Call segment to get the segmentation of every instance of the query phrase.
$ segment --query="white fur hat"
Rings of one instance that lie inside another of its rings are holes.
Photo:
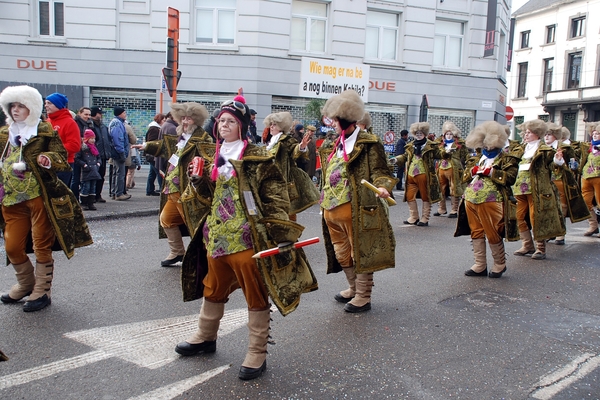
[[[43,100],[41,95],[37,89],[24,85],[22,86],[10,86],[5,88],[0,94],[0,106],[7,117],[6,122],[9,125],[14,122],[10,114],[10,105],[17,102],[26,106],[29,111],[29,115],[24,122],[29,126],[36,126],[38,123],[42,112],[43,104]]]

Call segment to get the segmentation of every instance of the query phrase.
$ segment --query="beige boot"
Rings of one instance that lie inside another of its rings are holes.
[[[481,238],[477,239],[472,239],[473,253],[475,262],[471,268],[465,272],[465,276],[487,276],[486,246],[485,238]]]
[[[161,262],[161,266],[166,267],[171,266],[183,260],[183,257],[185,253],[185,248],[182,237],[181,232],[178,226],[170,228],[163,228],[167,236],[170,252],[166,259]]]
[[[434,212],[434,216],[443,216],[447,214],[446,201],[446,199],[444,195],[438,205],[438,210],[435,214]]]
[[[367,273],[365,274],[357,274],[356,281],[356,293],[354,298],[349,302],[345,305],[344,310],[351,313],[357,313],[370,310],[371,308],[371,295],[373,283],[373,273]]]
[[[409,213],[409,218],[403,222],[405,223],[403,224],[408,224],[413,225],[417,224],[419,221],[419,215],[418,206],[416,201],[408,201]]]
[[[456,196],[451,196],[451,211],[448,216],[448,218],[457,218],[457,215],[460,201],[460,197]]]
[[[599,228],[598,223],[595,212],[591,211],[590,210],[591,216],[588,220],[589,225],[589,229],[584,233],[584,236],[588,236],[588,237],[593,235],[599,233]]]
[[[546,257],[546,241],[544,240],[542,241],[535,241],[535,246],[536,244],[537,249],[531,257],[532,259],[541,260],[545,259]]]
[[[51,288],[53,277],[53,260],[48,263],[44,263],[36,262],[35,273],[35,284],[32,292],[27,301],[23,307],[23,311],[28,312],[37,311],[42,309],[51,304]]]
[[[355,295],[356,286],[355,281],[356,283],[356,276],[355,269],[352,265],[351,267],[346,267],[342,268],[342,269],[346,276],[349,285],[348,289],[342,291],[334,296],[335,300],[342,303],[346,303],[350,301]]]
[[[512,254],[522,256],[532,255],[535,251],[535,248],[533,244],[533,241],[530,230],[519,232],[520,238],[522,242],[522,246]]]
[[[17,284],[13,285],[8,294],[3,294],[0,299],[3,303],[14,303],[20,300],[24,297],[30,295],[34,287],[36,281],[34,272],[34,268],[30,260],[28,258],[27,261],[21,264],[13,264],[17,280]]]
[[[250,380],[259,377],[266,369],[267,344],[269,339],[270,319],[270,309],[260,311],[248,311],[248,318],[249,340],[248,351],[239,372],[238,377],[243,380]]]
[[[506,258],[504,242],[500,241],[499,243],[493,244],[489,244],[494,262],[494,265],[491,272],[489,274],[489,278],[500,278],[505,271],[506,273]]]
[[[431,212],[431,203],[429,202],[425,202],[424,200],[423,204],[422,215],[418,223],[416,224],[419,226],[428,226],[428,222],[430,218]]]
[[[180,354],[185,356],[189,356],[201,353],[214,353],[216,350],[216,343],[217,335],[221,320],[224,314],[225,304],[211,302],[204,299],[199,316],[198,329],[192,336],[185,341],[180,343],[176,346],[175,351]]]

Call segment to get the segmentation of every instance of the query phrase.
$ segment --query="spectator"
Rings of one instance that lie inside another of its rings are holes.
[[[312,180],[315,176],[316,170],[316,161],[317,157],[316,146],[316,140],[315,136],[316,128],[312,125],[308,125],[306,128],[306,134],[310,138],[308,144],[307,142],[308,154],[307,173]]]
[[[109,136],[108,127],[104,124],[102,119],[103,115],[103,110],[99,107],[91,107],[91,118],[93,122],[93,129],[96,134],[96,141],[95,145],[99,152],[101,163],[99,170],[100,179],[96,179],[95,198],[96,202],[104,203],[107,201],[102,198],[103,185],[105,180],[107,163],[111,156],[111,141]],[[110,181],[110,173],[109,175],[109,183]]]
[[[8,126],[0,129],[0,148],[4,149],[0,158],[3,166],[0,180],[3,188],[0,199],[6,257],[15,269],[17,282],[7,294],[3,294],[0,299],[4,303],[14,303],[29,295],[22,311],[29,312],[41,310],[51,304],[51,290],[54,267],[52,248],[56,241],[68,259],[73,256],[75,248],[92,244],[92,239],[78,202],[65,184],[57,178],[56,171],[71,169],[67,164],[67,153],[52,125],[39,121],[43,104],[41,94],[34,88],[27,86],[12,86],[4,89],[0,95],[0,105],[7,118]],[[66,121],[58,111],[63,109],[75,128],[74,132],[78,135],[76,125],[66,108],[66,96],[54,94],[50,96],[52,107],[47,107],[55,117],[55,121]],[[28,248],[32,249],[36,260],[35,269],[27,254]],[[58,109],[53,101],[60,103]],[[64,214],[69,210],[69,215]]]
[[[158,172],[158,170],[155,165],[155,157],[149,154],[145,154],[145,158],[150,167],[146,188],[146,196],[160,196],[160,192],[156,192],[155,180],[157,180],[159,189],[162,188],[162,176]],[[155,115],[154,119],[148,126],[145,138],[145,142],[153,141],[158,139],[161,126],[164,124],[165,118],[164,114],[159,113]]]
[[[132,147],[130,147],[129,155],[126,160],[125,165],[127,169],[126,178],[126,189],[132,189],[135,185],[134,177],[135,175],[135,171],[141,169],[141,162],[139,156],[139,149]],[[130,146],[137,144],[137,138],[134,132],[133,128],[128,120],[125,125],[127,132]]]
[[[404,129],[400,133],[400,137],[396,143],[394,156],[396,157],[405,154],[405,147],[408,142],[408,130]],[[405,165],[403,164],[397,166],[397,177],[399,180],[396,186],[396,190],[403,190],[403,180],[405,169]]]
[[[213,139],[214,140],[215,138],[214,127],[216,120],[217,117],[220,112],[220,108],[216,108],[213,112],[209,119],[206,121],[203,127],[204,131],[208,133]]]
[[[260,143],[260,139],[257,134],[256,117],[257,113],[254,109],[250,109],[250,123],[248,129],[248,136],[254,144],[255,143]]]
[[[81,185],[81,201],[84,210],[97,210],[94,204],[95,196],[96,180],[100,178],[99,169],[101,162],[99,152],[95,144],[95,135],[94,131],[90,129],[86,129],[84,133],[82,148],[77,154],[75,158],[75,164],[79,166],[81,175],[80,179]]]
[[[177,130],[178,124],[173,118],[172,113],[169,111],[166,115],[166,119],[164,123],[160,128],[158,140],[162,140],[166,136],[178,136]],[[168,163],[164,158],[159,156],[155,158],[155,165],[158,170],[159,174],[164,178],[166,170]]]
[[[131,195],[125,194],[125,180],[126,170],[125,163],[126,159],[129,154],[129,138],[125,126],[125,122],[127,115],[124,108],[117,106],[113,109],[114,117],[109,126],[109,132],[112,144],[111,155],[114,168],[112,191],[111,196],[113,200],[117,200],[121,201],[131,199]]]
[[[83,139],[84,134],[87,129],[93,129],[93,122],[91,119],[91,109],[88,107],[81,107],[78,112],[74,119],[78,126],[81,138]],[[80,183],[81,171],[79,163],[74,163],[73,173],[73,177],[71,183],[71,189],[78,200],[79,197],[81,182]]]
[[[72,180],[75,154],[81,149],[81,138],[78,127],[67,107],[68,105],[68,98],[64,94],[58,93],[53,93],[46,98],[44,105],[48,117],[48,121],[57,132],[67,152],[67,162],[71,167],[71,171],[57,171],[57,177],[69,188]]]

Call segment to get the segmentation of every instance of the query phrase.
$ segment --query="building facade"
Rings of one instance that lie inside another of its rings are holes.
[[[432,125],[432,132],[439,134],[444,120],[451,119],[466,133],[477,123],[494,119],[504,124],[506,89],[506,69],[510,0],[489,0],[496,3],[494,55],[483,58],[489,1],[480,0],[116,0],[97,2],[82,0],[12,0],[3,4],[0,16],[0,88],[16,84],[29,84],[39,89],[44,96],[58,90],[68,95],[71,109],[95,105],[111,110],[116,105],[125,107],[139,137],[158,110],[168,111],[169,94],[162,94],[161,71],[166,62],[167,6],[179,10],[179,69],[182,75],[177,92],[177,101],[199,101],[211,111],[242,89],[248,104],[258,112],[258,129],[263,130],[262,118],[271,112],[287,110],[300,122],[315,123],[305,114],[305,107],[314,98],[323,96],[301,94],[304,59],[332,65],[349,64],[369,73],[361,87],[373,120],[374,132],[384,138],[398,138],[400,130],[425,117]],[[425,116],[422,105],[427,105]]]
[[[508,80],[509,103],[514,110],[516,127],[524,121],[537,118],[561,124],[571,130],[571,139],[588,140],[585,131],[585,122],[600,121],[600,0],[531,0],[513,14],[515,26],[513,61]]]

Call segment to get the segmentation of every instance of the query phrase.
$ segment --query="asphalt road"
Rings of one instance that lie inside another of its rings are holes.
[[[317,399],[600,399],[600,283],[599,238],[583,238],[587,223],[570,224],[565,247],[548,244],[548,259],[537,261],[511,255],[520,243],[507,243],[508,272],[500,279],[464,277],[463,272],[473,264],[469,238],[453,238],[455,220],[433,216],[428,228],[401,225],[408,212],[403,202],[389,212],[397,238],[396,268],[376,273],[371,312],[355,315],[345,313],[332,296],[346,286],[342,274],[325,275],[325,252],[321,243],[307,248],[307,254],[319,281],[319,291],[303,295],[299,308],[284,319],[276,310],[272,315],[272,335],[276,345],[269,346],[268,371],[259,379],[243,383],[236,376],[246,350],[245,303],[239,290],[228,302],[215,355],[184,358],[174,353],[173,347],[195,329],[200,302],[182,303],[178,267],[163,268],[158,264],[167,255],[167,242],[157,239],[157,215],[118,218],[106,214],[89,222],[95,244],[78,250],[70,261],[57,252],[52,305],[41,312],[23,313],[21,304],[0,306],[0,347],[11,359],[0,363],[0,398],[11,399]],[[303,238],[322,236],[319,209],[314,207],[301,214],[298,222],[306,226]],[[0,292],[6,292],[14,282],[12,266],[0,268]],[[142,202],[143,188],[130,192]]]

